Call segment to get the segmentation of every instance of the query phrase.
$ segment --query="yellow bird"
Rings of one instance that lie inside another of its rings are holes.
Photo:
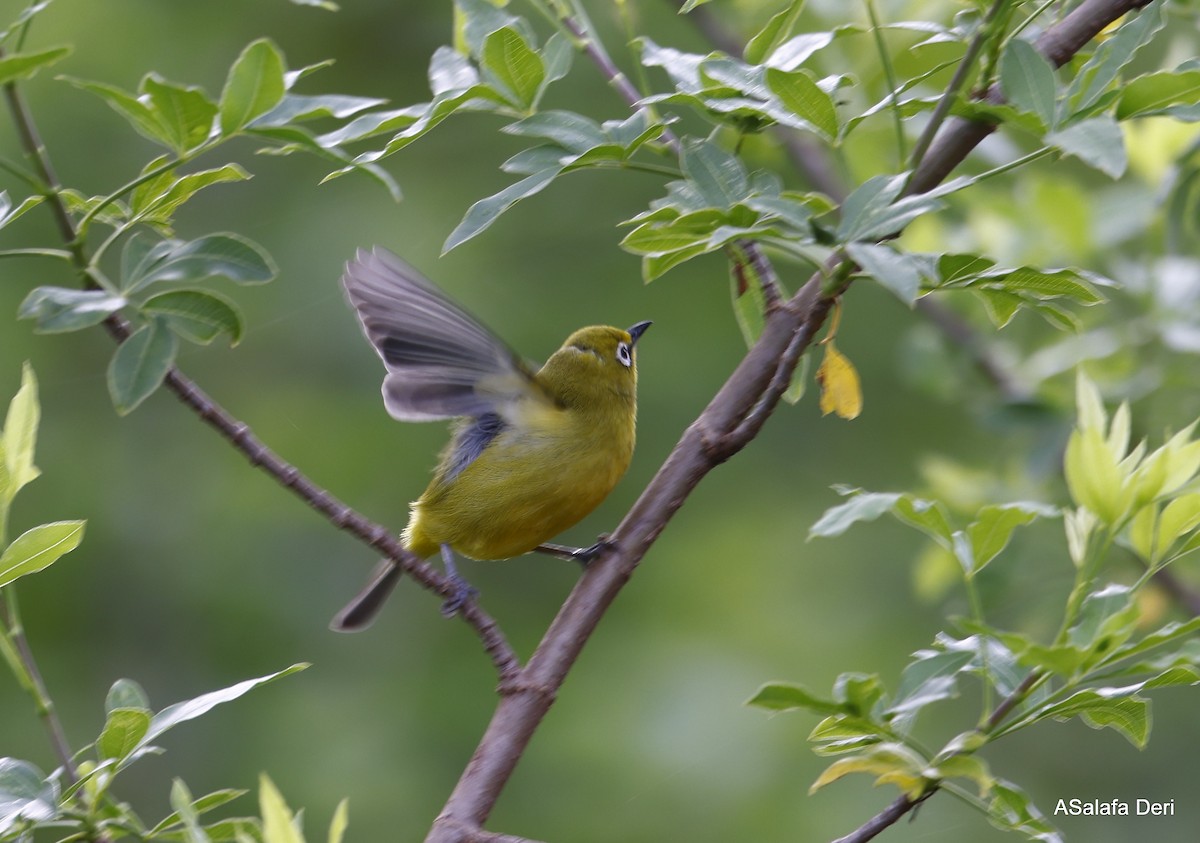
[[[359,251],[341,278],[349,299],[387,371],[382,390],[387,412],[401,422],[459,418],[427,489],[413,505],[402,539],[406,548],[423,558],[440,552],[457,592],[443,605],[443,613],[451,616],[474,591],[456,572],[453,553],[480,560],[506,559],[535,550],[587,563],[604,545],[579,550],[545,543],[581,520],[609,494],[629,466],[635,443],[637,371],[634,348],[650,321],[639,322],[627,330],[604,326],[585,327],[572,333],[540,370],[533,371],[495,335],[394,254],[379,248]],[[402,569],[385,559],[364,590],[333,619],[334,630],[355,632],[369,625],[399,578]]]

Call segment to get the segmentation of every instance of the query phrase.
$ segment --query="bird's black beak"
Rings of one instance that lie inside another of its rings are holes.
[[[651,321],[642,321],[627,329],[627,332],[631,338],[630,346],[635,346],[640,337],[645,331],[649,327],[653,324]]]

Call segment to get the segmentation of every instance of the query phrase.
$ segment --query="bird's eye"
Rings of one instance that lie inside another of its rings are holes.
[[[632,364],[632,355],[630,347],[627,343],[622,342],[618,344],[616,354],[617,360],[624,366],[629,368]]]

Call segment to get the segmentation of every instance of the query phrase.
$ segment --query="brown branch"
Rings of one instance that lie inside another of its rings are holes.
[[[817,272],[788,302],[766,313],[764,332],[698,418],[691,424],[611,538],[615,550],[594,562],[572,591],[517,680],[503,696],[468,765],[426,839],[426,843],[464,843],[481,829],[567,674],[606,611],[650,547],[699,482],[716,466],[748,443],[774,407],[769,395],[786,379],[824,321],[832,298],[821,290],[826,274]],[[1144,4],[1144,0],[1088,0],[1040,38],[1037,46],[1060,63],[1074,51],[1126,11]],[[994,127],[960,120],[948,123],[914,175],[912,192],[924,192],[939,184]],[[843,841],[867,840],[914,808],[920,800],[896,802]],[[610,75],[611,64],[596,63],[635,109],[638,101]],[[577,38],[589,36],[574,20],[568,28]]]
[[[405,549],[386,528],[369,520],[308,479],[300,470],[283,459],[256,437],[248,425],[235,418],[214,401],[193,381],[173,365],[165,377],[164,384],[180,401],[219,433],[247,458],[252,465],[260,468],[340,529],[348,532],[393,561],[423,587],[446,597],[454,593],[454,586],[441,573]],[[23,148],[42,181],[46,199],[56,220],[60,235],[71,251],[73,263],[83,276],[85,285],[95,287],[95,281],[89,277],[89,263],[71,216],[61,197],[62,188],[28,107],[15,83],[4,85],[4,94]],[[511,681],[519,667],[519,661],[498,625],[475,601],[470,600],[457,612],[475,631],[496,668],[502,684]],[[103,324],[118,345],[131,335],[130,323],[119,314],[112,314]]]
[[[931,787],[915,799],[904,796],[899,797],[885,809],[850,834],[837,839],[832,843],[865,843],[873,838],[907,814],[915,809],[937,791],[937,787]]]

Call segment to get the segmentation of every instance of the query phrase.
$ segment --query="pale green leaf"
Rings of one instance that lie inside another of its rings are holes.
[[[286,89],[284,77],[285,68],[284,59],[278,48],[269,39],[260,39],[251,43],[243,50],[230,69],[220,99],[220,123],[222,132],[227,135],[234,134],[256,118],[266,114],[276,107],[283,99]]]
[[[785,108],[808,123],[827,139],[836,138],[838,131],[837,114],[833,99],[804,70],[786,71],[768,67],[765,76],[766,82],[771,91]]]
[[[223,333],[228,336],[231,345],[236,345],[241,339],[243,328],[241,316],[236,306],[225,297],[211,291],[187,289],[169,291],[149,298],[141,305],[144,313],[166,317],[173,331],[197,343],[207,344]]]
[[[69,46],[61,46],[33,52],[24,52],[8,53],[0,57],[0,85],[8,84],[20,80],[30,78],[41,69],[59,61],[71,53],[73,48]]]
[[[1114,179],[1118,178],[1124,173],[1128,163],[1123,134],[1116,121],[1107,115],[1101,115],[1070,124],[1065,128],[1047,133],[1045,137],[1046,143],[1076,158]]]
[[[85,521],[72,520],[44,524],[30,529],[13,541],[0,555],[0,588],[23,576],[41,571],[78,546],[83,537]]]

